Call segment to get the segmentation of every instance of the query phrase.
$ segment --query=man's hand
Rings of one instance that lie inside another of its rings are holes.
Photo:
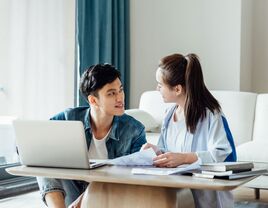
[[[73,203],[68,206],[68,208],[80,208],[82,200],[84,193],[82,193]]]
[[[169,152],[159,155],[153,159],[154,161],[154,165],[160,167],[176,167],[183,164],[190,164],[194,162],[198,159],[195,153],[178,153]]]
[[[151,148],[153,149],[156,154],[156,155],[160,155],[162,153],[160,149],[155,145],[148,143],[144,144],[141,148],[141,150],[145,150]]]

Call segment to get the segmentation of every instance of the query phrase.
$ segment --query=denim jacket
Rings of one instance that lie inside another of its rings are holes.
[[[112,124],[112,128],[107,138],[106,145],[108,154],[108,158],[111,159],[139,151],[142,145],[146,143],[145,132],[145,127],[138,121],[132,117],[125,114],[121,116],[114,116]],[[84,125],[85,133],[87,144],[88,150],[91,143],[92,137],[92,132],[90,124],[90,107],[78,107],[76,108],[70,108],[58,114],[51,118],[51,120],[71,120],[82,121]],[[60,191],[66,196],[66,191],[64,187],[70,186],[70,184],[77,184],[74,186],[82,192],[83,192],[86,187],[87,183],[82,181],[76,181],[56,179],[51,178],[37,177],[38,184],[39,186],[43,201],[45,202],[45,194],[54,191]],[[71,189],[74,191],[74,188]]]
[[[121,116],[114,116],[113,122],[112,124],[112,128],[109,135],[107,139],[106,145],[108,153],[108,158],[111,159],[136,152],[140,150],[141,146],[146,143],[145,133],[145,129],[143,125],[138,121],[132,117],[125,114]],[[82,121],[84,125],[87,144],[88,150],[91,143],[92,136],[92,132],[90,124],[90,107],[78,107],[76,108],[70,108],[58,114],[51,118],[51,120],[73,120]]]

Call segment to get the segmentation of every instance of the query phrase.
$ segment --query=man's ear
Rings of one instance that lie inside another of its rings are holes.
[[[93,96],[94,95],[89,95],[88,97],[88,101],[90,105],[94,106],[98,106],[97,101],[97,97]]]

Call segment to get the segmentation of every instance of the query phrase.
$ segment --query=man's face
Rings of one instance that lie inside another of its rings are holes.
[[[118,116],[123,114],[125,109],[124,106],[124,93],[122,84],[119,78],[118,78],[112,82],[105,85],[96,93],[98,93],[98,97],[96,97],[96,105],[99,109],[100,110],[108,115],[112,115],[112,116],[116,115]]]

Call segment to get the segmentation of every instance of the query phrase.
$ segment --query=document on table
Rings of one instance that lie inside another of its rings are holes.
[[[107,163],[110,164],[114,165],[131,166],[144,166],[153,165],[153,158],[157,157],[153,149],[151,148],[148,149],[144,150],[128,155],[124,156],[114,159],[108,161]]]
[[[200,162],[198,161],[189,165],[181,165],[175,168],[159,168],[155,167],[145,168],[133,168],[132,170],[132,174],[137,174],[154,175],[168,175],[180,173],[184,173],[189,171],[196,170],[200,169]]]

